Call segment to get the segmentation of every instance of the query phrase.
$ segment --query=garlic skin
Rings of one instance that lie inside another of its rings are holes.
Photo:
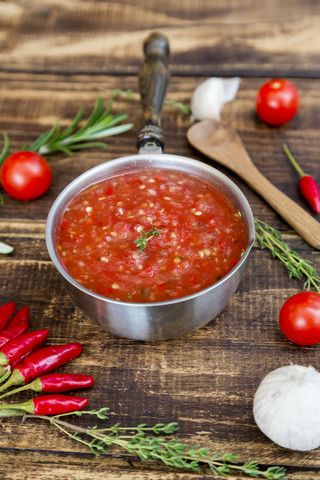
[[[196,87],[193,93],[191,101],[191,121],[209,119],[220,119],[220,115],[225,103],[232,101],[235,97],[239,88],[240,78],[236,77],[225,79],[213,77],[206,80]]]
[[[311,366],[288,365],[277,369],[267,374],[260,384],[255,395],[253,405],[253,413],[256,424],[268,438],[281,447],[298,451],[307,451],[312,450],[320,446],[320,374]]]

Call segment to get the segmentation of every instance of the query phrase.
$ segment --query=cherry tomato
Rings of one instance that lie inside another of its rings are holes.
[[[29,200],[40,196],[47,191],[51,183],[52,177],[51,169],[47,161],[42,156],[37,153],[29,151],[21,151],[13,154],[6,158],[2,165],[1,172],[1,184],[5,191],[11,196],[20,200]]]
[[[290,81],[282,79],[272,79],[260,87],[256,99],[256,105],[257,113],[265,123],[274,126],[280,126],[290,121],[297,113],[299,106],[299,96],[297,88]]]
[[[294,343],[301,345],[313,345],[320,342],[320,294],[315,292],[301,292],[288,298],[283,305],[280,311],[279,317],[280,327],[285,336]]]

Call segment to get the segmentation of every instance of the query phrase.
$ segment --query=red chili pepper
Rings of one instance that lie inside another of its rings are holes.
[[[94,383],[94,380],[92,376],[81,374],[73,374],[63,373],[61,374],[51,374],[40,377],[33,382],[38,382],[36,386],[35,387],[35,391],[40,391],[50,393],[58,393],[65,392],[71,390],[91,387]],[[41,390],[38,390],[39,387],[37,385],[41,385]]]
[[[24,359],[22,363],[18,364],[13,370],[12,374],[8,380],[0,388],[0,392],[11,386],[16,385],[25,385],[42,375],[47,374],[53,371],[77,357],[82,352],[83,348],[81,344],[77,343],[69,343],[71,344],[49,346],[36,351]]]
[[[28,321],[29,321],[30,313],[28,306],[24,306],[15,314],[7,325],[5,329],[0,333],[0,349],[10,340],[24,333],[28,330],[29,326]]]
[[[299,187],[301,192],[304,197],[309,203],[313,209],[316,213],[320,213],[320,194],[318,185],[316,181],[313,177],[305,175],[300,179],[299,183]]]
[[[32,382],[28,384],[10,391],[0,396],[0,399],[4,398],[11,395],[18,393],[25,390],[32,390],[36,392],[55,393],[60,393],[73,390],[92,387],[94,383],[94,378],[88,375],[76,374],[63,373],[59,374],[50,374],[39,377]]]
[[[0,354],[0,365],[11,365],[15,363],[20,359],[30,353],[43,346],[46,342],[49,331],[48,329],[47,329],[28,332],[13,339],[6,343],[2,348]]]
[[[294,167],[299,174],[300,175],[299,186],[300,191],[303,196],[309,203],[313,209],[316,213],[320,213],[320,194],[319,187],[316,181],[312,176],[306,175],[297,162],[286,145],[283,145],[283,149],[287,157]]]
[[[28,413],[39,415],[56,415],[75,411],[83,409],[88,403],[88,399],[80,397],[56,394],[49,395],[41,396],[29,400],[21,404],[5,405],[0,405],[0,409],[7,409],[22,410]]]
[[[33,412],[36,415],[55,415],[74,411],[81,410],[87,405],[89,399],[75,396],[71,396],[56,394],[57,395],[51,394],[53,395],[49,395],[37,397],[32,400],[34,405]]]
[[[0,332],[5,328],[10,319],[14,312],[16,307],[16,303],[12,302],[10,302],[0,306]]]

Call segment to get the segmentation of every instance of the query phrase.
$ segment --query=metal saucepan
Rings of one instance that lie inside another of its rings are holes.
[[[87,171],[75,179],[61,192],[52,206],[47,219],[46,228],[46,242],[49,255],[61,276],[72,299],[81,310],[105,330],[119,336],[139,340],[151,341],[175,338],[185,335],[210,322],[224,309],[236,291],[243,273],[247,258],[255,239],[254,220],[250,206],[246,198],[237,186],[226,176],[216,169],[201,162],[190,158],[162,153],[164,145],[164,134],[160,126],[160,117],[168,86],[169,74],[167,63],[169,55],[169,46],[166,37],[158,33],[152,33],[144,43],[145,59],[139,74],[139,84],[144,116],[144,125],[138,134],[137,143],[139,154],[115,159],[99,165]],[[178,170],[191,174],[225,191],[243,215],[248,235],[248,246],[236,266],[224,277],[212,286],[188,296],[173,300],[150,303],[133,303],[113,300],[92,292],[77,283],[65,270],[59,261],[55,246],[55,237],[60,218],[66,206],[75,195],[89,185],[100,181],[106,177],[133,170],[150,167]]]

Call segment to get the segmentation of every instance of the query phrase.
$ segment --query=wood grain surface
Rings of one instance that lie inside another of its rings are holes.
[[[320,138],[319,133],[320,92],[319,69],[319,4],[312,1],[238,1],[182,0],[157,2],[153,0],[101,1],[52,0],[44,1],[0,1],[0,132],[7,132],[11,141],[11,152],[19,150],[25,142],[31,142],[58,120],[62,126],[68,125],[82,105],[88,116],[99,94],[109,103],[112,89],[137,91],[137,72],[142,59],[142,42],[151,30],[158,30],[168,36],[171,48],[171,78],[168,98],[178,100],[188,105],[194,88],[209,75],[241,75],[241,84],[236,99],[224,107],[222,118],[236,128],[256,166],[275,185],[311,213],[297,189],[298,178],[282,151],[282,144],[287,143],[305,170],[320,182],[319,163]],[[0,304],[14,300],[18,306],[30,306],[32,329],[50,328],[48,344],[78,341],[84,345],[83,355],[58,371],[92,374],[96,385],[80,395],[88,395],[90,408],[110,407],[110,423],[120,422],[124,425],[178,421],[180,437],[189,442],[209,446],[212,450],[237,453],[241,461],[256,460],[264,466],[281,465],[288,467],[288,479],[305,480],[320,478],[320,450],[295,452],[276,447],[257,429],[252,414],[253,396],[262,378],[270,371],[291,362],[320,369],[319,347],[297,347],[284,338],[278,326],[279,311],[286,298],[302,289],[302,283],[289,277],[283,265],[255,245],[249,257],[246,270],[238,291],[218,318],[186,337],[166,342],[140,342],[119,338],[103,331],[75,307],[50,260],[45,245],[45,223],[50,207],[61,190],[74,178],[89,168],[111,159],[136,153],[135,141],[142,119],[139,102],[120,98],[113,102],[113,113],[126,113],[134,126],[129,132],[107,139],[108,148],[77,152],[71,158],[61,153],[48,157],[53,173],[53,181],[48,193],[31,202],[16,201],[5,194],[0,213],[0,239],[15,247],[14,254],[0,257]],[[198,474],[186,471],[174,471],[158,463],[145,463],[120,450],[96,458],[83,446],[66,437],[44,422],[13,418],[1,420],[0,451],[0,478],[6,480],[42,480],[123,479],[127,480],[213,478],[208,469]],[[279,229],[290,246],[320,269],[319,253],[310,247],[256,194],[235,175],[199,153],[189,145],[185,134],[191,122],[177,109],[165,106],[161,122],[166,134],[166,152],[195,158],[211,164],[226,174],[239,185],[251,204],[254,215]],[[300,113],[288,124],[279,128],[268,128],[255,114],[255,96],[260,85],[273,75],[291,77],[300,91]],[[31,394],[21,393],[14,401],[25,401]],[[246,478],[236,474],[231,480]]]
[[[136,73],[141,54],[140,44],[150,31],[159,30],[170,38],[173,73],[183,75],[225,75],[236,74],[248,76],[262,74],[316,77],[319,73],[319,42],[318,35],[320,20],[319,4],[311,0],[269,0],[265,2],[254,0],[189,0],[173,1],[140,0],[105,2],[90,0],[52,0],[40,1],[0,1],[1,13],[0,65],[2,69],[12,71],[50,72],[65,71],[101,73]]]

